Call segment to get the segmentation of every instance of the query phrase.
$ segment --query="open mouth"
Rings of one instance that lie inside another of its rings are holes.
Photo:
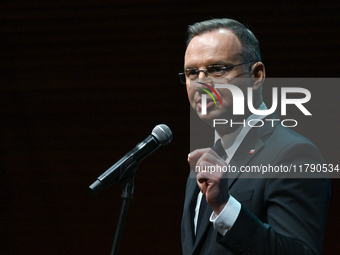
[[[206,109],[209,110],[213,109],[215,107],[215,103],[213,99],[209,98],[207,98],[206,101]],[[202,109],[202,102],[201,98],[199,99],[198,99],[196,104],[199,109]]]

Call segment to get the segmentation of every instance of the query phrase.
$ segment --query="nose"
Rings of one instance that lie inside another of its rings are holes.
[[[199,75],[198,78],[202,79],[203,78],[207,78],[208,77],[207,72],[207,70],[205,69],[200,69],[202,70],[197,70],[199,71]]]

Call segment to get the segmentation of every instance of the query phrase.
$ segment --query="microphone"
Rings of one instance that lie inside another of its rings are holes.
[[[123,183],[130,177],[134,174],[137,168],[139,163],[153,152],[162,145],[170,143],[173,137],[172,133],[170,129],[167,125],[163,124],[158,124],[152,131],[151,135],[150,135],[140,143],[136,145],[136,147],[130,151],[110,168],[105,172],[97,178],[97,179],[89,188],[94,195],[106,189],[110,186],[115,182]]]

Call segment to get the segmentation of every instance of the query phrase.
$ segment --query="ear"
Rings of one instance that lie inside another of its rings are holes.
[[[258,90],[262,85],[265,79],[265,67],[263,63],[261,62],[256,62],[252,67],[251,72],[253,80],[253,90]]]

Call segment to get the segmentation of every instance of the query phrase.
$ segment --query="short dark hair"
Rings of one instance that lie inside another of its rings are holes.
[[[222,19],[213,19],[195,23],[195,24],[189,26],[188,31],[188,35],[187,46],[193,38],[193,37],[209,32],[223,28],[230,30],[237,36],[241,43],[243,52],[242,53],[243,60],[246,62],[251,61],[261,61],[261,57],[259,43],[255,36],[251,31],[238,21],[232,19],[224,18]]]

